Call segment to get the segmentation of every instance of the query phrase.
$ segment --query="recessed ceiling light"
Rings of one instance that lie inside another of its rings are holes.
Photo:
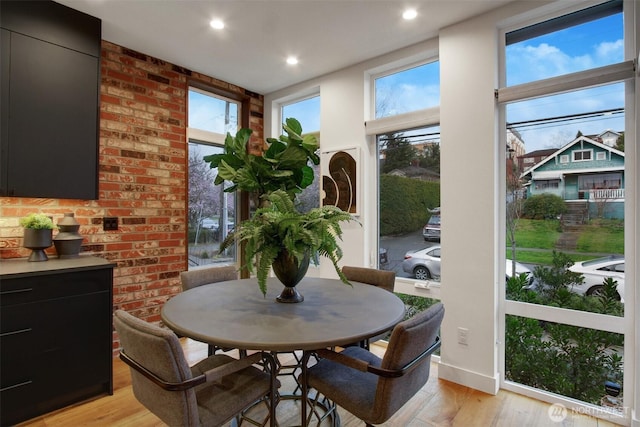
[[[298,59],[296,57],[292,56],[291,56],[286,59],[287,64],[291,65],[295,65],[298,64]]]
[[[404,11],[402,15],[405,20],[411,20],[416,18],[417,16],[417,11],[414,9],[408,9]]]
[[[210,26],[215,29],[223,29],[225,26],[224,22],[222,20],[218,19],[212,19],[210,22]]]

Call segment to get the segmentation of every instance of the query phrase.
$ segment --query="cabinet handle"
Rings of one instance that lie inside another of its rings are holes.
[[[0,337],[3,337],[17,334],[24,333],[32,331],[32,328],[27,328],[25,329],[18,330],[14,331],[6,332],[0,334]]]
[[[15,384],[10,386],[5,387],[0,389],[0,392],[8,391],[9,390],[20,387],[28,385],[32,383],[34,381],[29,380],[24,382]]]
[[[18,293],[29,292],[30,292],[34,289],[30,288],[24,288],[26,289],[22,289],[5,291],[0,292],[0,295],[5,295]]]

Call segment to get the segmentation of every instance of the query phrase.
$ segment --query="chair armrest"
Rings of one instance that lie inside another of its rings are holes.
[[[428,357],[440,347],[441,343],[440,338],[436,336],[436,339],[432,345],[400,369],[394,370],[386,369],[375,366],[358,359],[327,349],[320,349],[315,352],[321,357],[360,371],[374,374],[381,377],[390,378],[396,378],[404,375],[417,367],[424,359]]]
[[[240,359],[206,371],[201,375],[205,376],[207,382],[216,381],[230,374],[237,372],[261,361],[263,357],[263,353],[259,352]],[[264,352],[265,355],[271,356]]]
[[[434,343],[419,355],[412,360],[403,367],[396,370],[385,369],[369,365],[368,372],[369,372],[382,377],[389,378],[395,378],[403,376],[414,369],[425,359],[431,356],[441,345],[440,337],[436,337]]]
[[[364,372],[367,372],[370,366],[369,364],[363,361],[343,354],[332,350],[326,349],[320,349],[316,351],[317,355],[321,357],[341,364],[356,370]]]
[[[119,356],[125,363],[161,388],[168,391],[183,391],[209,381],[215,381],[225,376],[246,368],[258,362],[265,356],[271,367],[274,367],[273,357],[267,353],[255,353],[246,357],[209,370],[204,373],[190,379],[180,382],[168,382],[158,376],[121,351]]]

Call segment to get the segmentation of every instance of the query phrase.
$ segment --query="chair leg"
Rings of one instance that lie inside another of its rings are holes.
[[[271,378],[270,381],[270,394],[268,403],[269,415],[269,425],[272,427],[277,427],[276,413],[276,409],[278,402],[279,397],[276,385],[277,378],[277,373],[275,361],[272,355],[266,352],[262,352],[263,356],[264,364],[268,367]],[[245,358],[246,356],[246,350],[245,352]]]

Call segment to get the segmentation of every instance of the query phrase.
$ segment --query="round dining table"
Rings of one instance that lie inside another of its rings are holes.
[[[299,303],[282,303],[276,301],[276,296],[283,290],[283,285],[275,278],[268,279],[266,297],[261,293],[255,278],[218,282],[197,287],[178,294],[165,303],[161,314],[163,323],[180,335],[221,347],[249,350],[281,351],[312,350],[355,343],[380,334],[391,329],[404,318],[405,308],[403,303],[395,294],[372,285],[354,282],[350,286],[337,279],[306,277],[297,286],[298,291],[304,295],[304,301]]]

